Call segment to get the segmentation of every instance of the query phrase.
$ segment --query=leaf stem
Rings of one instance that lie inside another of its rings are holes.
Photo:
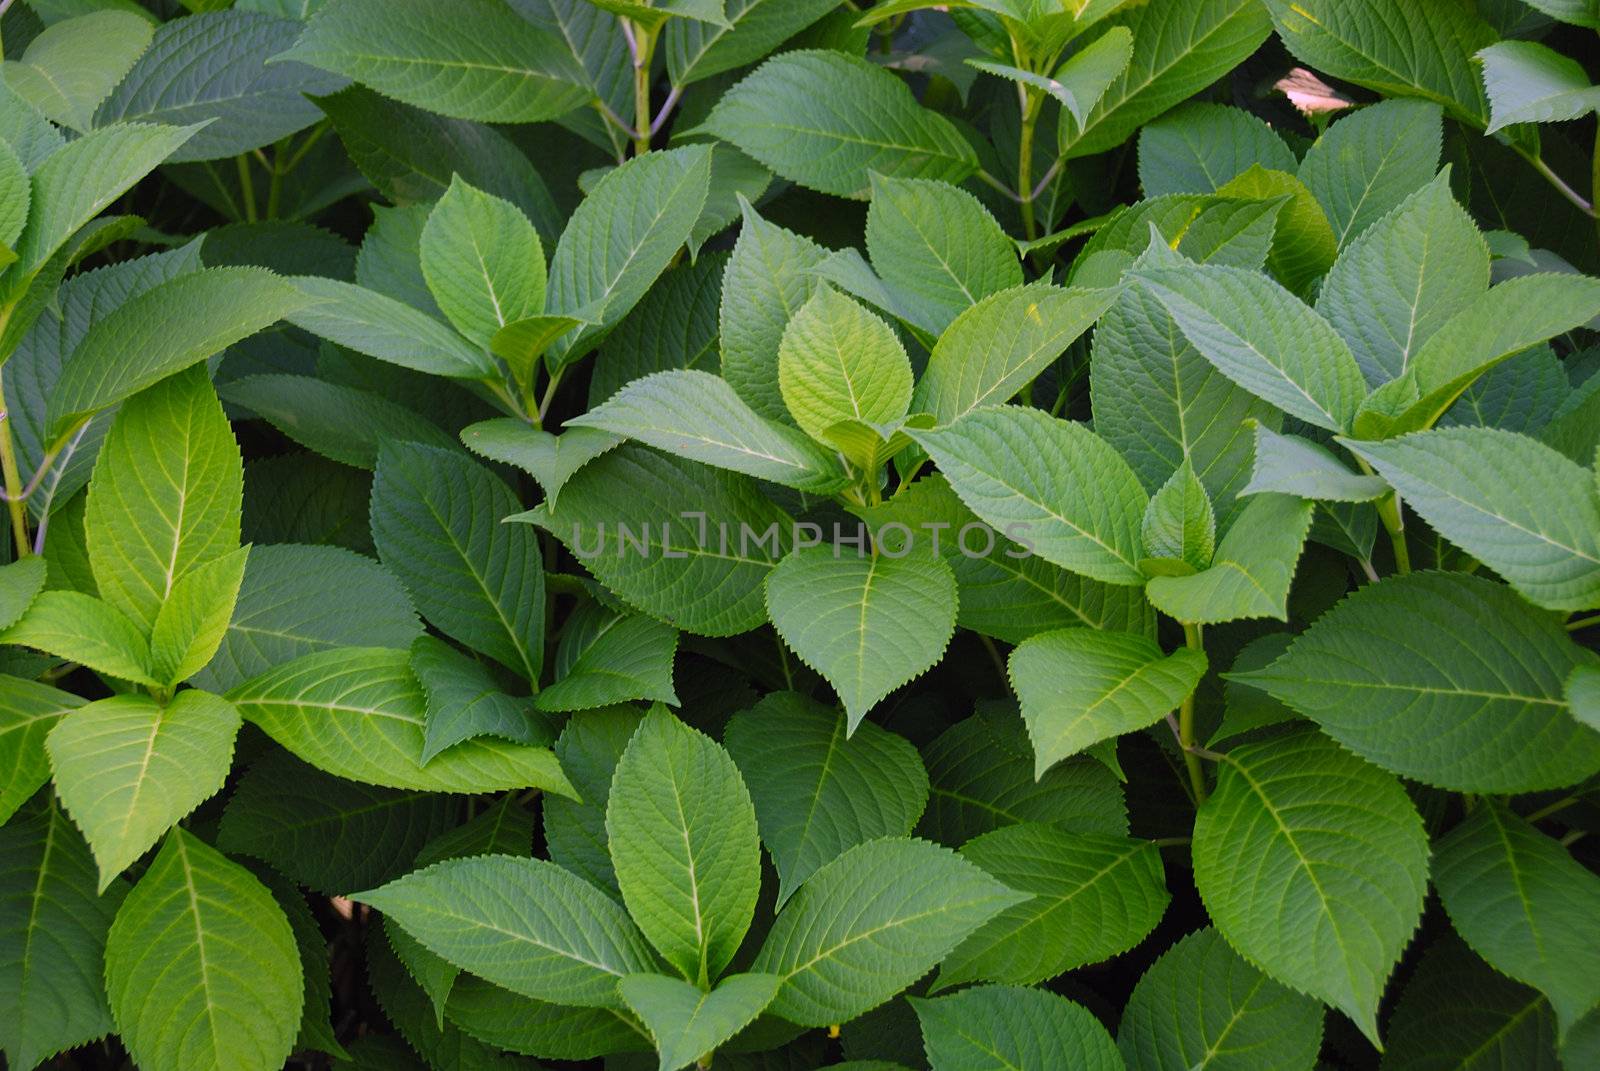
[[[1017,179],[1017,189],[1021,195],[1021,214],[1025,238],[1030,241],[1037,237],[1037,230],[1034,206],[1035,195],[1032,180],[1035,129],[1043,98],[1030,86],[1019,86],[1021,98],[1021,130],[1019,140]]]
[[[1021,204],[1023,199],[1007,185],[985,170],[981,169],[974,176],[1014,202]]]
[[[1399,575],[1405,575],[1411,572],[1410,556],[1404,530],[1403,511],[1397,492],[1392,491],[1376,502],[1378,514],[1392,542],[1396,565],[1396,570]]]
[[[1600,615],[1592,615],[1592,616],[1575,620],[1567,623],[1565,627],[1567,632],[1575,632],[1591,627],[1600,626]]]
[[[296,169],[329,128],[329,120],[323,120],[313,127],[306,138],[290,157],[281,170],[283,174],[287,175]]]
[[[1195,693],[1192,689],[1180,705],[1178,721],[1180,746],[1183,750],[1185,764],[1196,804],[1201,804],[1206,800],[1208,793],[1199,750],[1194,738]],[[1203,653],[1203,639],[1200,625],[1184,623],[1185,644],[1188,648]]]
[[[15,548],[15,554],[18,559],[32,555],[22,483],[8,409],[4,396],[3,383],[0,383],[0,470],[3,474]]]
[[[658,36],[655,31],[631,19],[623,18],[621,22],[624,33],[629,43],[634,71],[635,116],[633,127],[635,156],[650,152],[650,142],[653,129],[651,109],[651,67]]]
[[[1570,795],[1555,801],[1524,816],[1524,820],[1531,824],[1540,821],[1581,802],[1581,797]]]
[[[248,154],[240,154],[235,158],[244,206],[245,222],[258,222],[258,216],[253,177],[250,170]]]
[[[1596,218],[1596,212],[1592,204],[1569,185],[1546,164],[1540,155],[1520,146],[1514,146],[1516,152],[1520,155],[1568,201],[1589,217]]]
[[[1006,664],[993,641],[989,636],[978,633],[979,638],[991,658],[1003,688],[1010,690],[1011,686],[1010,680],[1006,670]]]

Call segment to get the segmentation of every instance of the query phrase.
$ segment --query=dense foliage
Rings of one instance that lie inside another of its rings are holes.
[[[1594,207],[1597,0],[0,0],[0,466],[9,520],[0,589],[0,1065],[190,1071],[607,1068],[1264,1071],[1600,1068],[1600,277]]]

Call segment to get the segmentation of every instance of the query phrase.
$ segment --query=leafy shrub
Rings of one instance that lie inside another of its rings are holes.
[[[0,456],[11,539],[0,577],[0,1037],[5,1066],[260,1071],[287,1066],[450,1071],[547,1066],[1132,1071],[1600,1067],[1600,478],[1600,257],[1579,142],[1592,136],[1595,0],[699,0],[5,0],[0,3]]]

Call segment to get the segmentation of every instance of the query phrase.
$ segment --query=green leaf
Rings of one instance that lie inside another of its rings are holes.
[[[228,695],[242,715],[303,761],[337,776],[393,788],[472,793],[533,787],[569,796],[573,792],[550,749],[477,738],[465,740],[421,765],[426,722],[424,694],[410,670],[409,652],[402,650],[341,648],[296,658],[237,687]]]
[[[9,675],[0,675],[0,825],[4,824],[49,779],[50,771],[45,745],[46,734],[66,715],[86,701],[70,693],[33,681]]]
[[[1600,732],[1600,666],[1590,663],[1583,663],[1574,667],[1566,679],[1565,696],[1575,718]]]
[[[629,605],[685,631],[702,635],[735,635],[758,627],[766,621],[763,593],[766,578],[791,545],[792,518],[762,496],[753,480],[629,444],[610,452],[581,469],[566,486],[558,506],[546,505],[515,518],[539,525],[561,541],[590,572]]]
[[[341,1059],[349,1055],[335,1037],[331,1021],[331,966],[329,949],[317,920],[313,915],[303,892],[291,882],[268,870],[259,875],[285,914],[294,935],[303,978],[303,1005],[301,1019],[294,1047],[296,1051],[316,1051]]]
[[[650,373],[673,368],[695,368],[716,372],[718,364],[719,304],[723,295],[723,279],[730,255],[713,252],[666,271],[634,309],[607,338],[604,351],[599,354],[590,381],[588,399],[591,405],[604,401],[626,383]],[[776,325],[780,335],[784,324]]]
[[[457,176],[431,213],[421,236],[421,266],[429,288],[448,320],[465,336],[485,349],[501,329],[543,311],[547,267],[537,232],[522,211],[508,201],[474,188]]]
[[[850,734],[847,720],[840,712],[792,691],[769,694],[749,710],[733,716],[723,738],[750,789],[762,835],[780,879],[778,902],[781,907],[814,872],[850,848],[880,837],[910,835],[928,800],[928,776],[913,745],[872,722],[863,722]]]
[[[407,443],[388,443],[381,448],[373,487],[371,525],[380,558],[401,581],[426,619],[454,639],[489,656],[533,683],[538,681],[543,658],[544,592],[542,557],[534,532],[500,522],[520,509],[516,494],[488,469],[460,453]]]
[[[216,844],[223,851],[261,860],[299,884],[329,895],[340,895],[392,879],[408,870],[425,844],[450,827],[458,810],[450,797],[416,790],[405,791],[376,787],[330,775],[306,765],[287,752],[273,749],[252,764],[239,780],[223,813]]]
[[[197,690],[186,690],[165,704],[139,695],[117,696],[88,704],[69,713],[52,730],[46,742],[57,790],[66,810],[84,833],[98,864],[101,890],[155,844],[169,828],[222,788],[231,763],[234,739],[240,725],[239,713],[223,699]]]
[[[1399,493],[1402,499],[1439,533],[1496,571],[1531,603],[1551,609],[1574,611],[1600,606],[1600,491],[1591,472],[1530,437],[1497,429],[1458,427],[1419,432],[1382,443],[1349,443],[1349,448],[1375,468]]]
[[[0,828],[0,1014],[0,1049],[15,1068],[34,1068],[57,1053],[90,1042],[110,1032],[113,1026],[103,983],[106,934],[128,888],[118,880],[103,894],[97,893],[95,867],[86,844],[52,799],[29,811]]]
[[[902,80],[863,59],[833,51],[797,50],[770,59],[724,94],[699,129],[733,144],[781,176],[809,188],[843,197],[867,199],[871,173],[894,178],[923,178],[959,182],[978,169],[979,163],[973,147],[950,121],[920,105]]]
[[[1320,618],[1272,666],[1234,677],[1262,689],[1318,723],[1340,743],[1373,762],[1415,780],[1460,791],[1506,793],[1566,786],[1600,769],[1600,735],[1573,720],[1562,697],[1564,677],[1586,658],[1549,614],[1538,612],[1502,585],[1462,574],[1417,573],[1361,588]],[[1417,748],[1417,740],[1451,741],[1449,747]]]
[[[630,438],[681,457],[815,493],[829,493],[843,487],[849,480],[834,455],[792,428],[763,418],[743,402],[730,385],[713,373],[684,369],[654,373],[627,385],[600,406],[568,422],[569,426],[591,428]],[[904,395],[909,395],[909,369],[907,365]]]
[[[31,200],[30,180],[24,164],[10,144],[0,137],[0,250],[0,272],[17,258],[12,248],[25,228]]]
[[[833,686],[845,709],[851,731],[889,693],[936,665],[954,632],[958,592],[952,573],[941,559],[859,553],[841,555],[838,547],[819,546],[796,550],[778,564],[766,581],[767,608],[776,631],[805,664],[817,670]]]
[[[30,647],[82,665],[98,673],[139,684],[159,686],[149,672],[149,648],[143,629],[119,610],[100,600],[76,591],[54,590],[41,593],[16,625],[0,633],[0,643]]]
[[[1268,494],[1251,496],[1218,546],[1210,567],[1189,576],[1156,576],[1146,585],[1146,596],[1158,610],[1180,621],[1193,624],[1211,624],[1243,619],[1267,617],[1288,620],[1288,593],[1312,518],[1311,502],[1288,495]]]
[[[938,337],[957,315],[988,295],[1021,285],[1024,280],[1014,244],[976,197],[945,182],[890,178],[873,173],[865,236],[867,252],[885,285],[910,314],[911,320]]]
[[[406,649],[422,629],[404,591],[392,574],[370,559],[338,547],[283,544],[252,548],[233,613],[215,658],[191,680],[197,686],[222,693],[271,668],[304,654],[333,648],[360,645]]]
[[[936,738],[923,752],[931,783],[930,803],[921,828],[944,844],[958,845],[987,832],[1020,822],[1046,822],[1074,832],[1127,835],[1127,814],[1118,780],[1103,764],[1087,756],[1066,760],[1036,779],[1032,752],[1023,722],[1014,711],[998,711],[980,706],[978,714],[963,720]]]
[[[150,44],[154,30],[149,20],[123,11],[101,10],[66,19],[48,27],[30,42],[18,60],[6,62],[1,70],[9,87],[45,117],[81,133],[93,126],[96,107],[110,94]]]
[[[622,705],[589,712],[569,720],[556,744],[556,754],[581,799],[550,797],[542,803],[543,828],[551,860],[620,901],[620,893],[607,845],[605,814],[615,768],[644,715],[636,706]]]
[[[1341,249],[1433,180],[1438,169],[1442,140],[1442,119],[1440,105],[1409,99],[1392,99],[1364,107],[1333,123],[1307,152],[1298,174],[1327,213]]]
[[[1524,41],[1503,41],[1478,51],[1477,58],[1483,66],[1483,77],[1492,116],[1486,132],[1493,133],[1516,123],[1546,123],[1578,119],[1600,107],[1600,89],[1590,84],[1588,75],[1578,63],[1542,44]]]
[[[1147,199],[1175,193],[1212,193],[1255,165],[1271,170],[1295,173],[1299,161],[1279,134],[1263,120],[1240,108],[1202,102],[1188,103],[1143,126],[1138,139],[1138,165],[1140,184]]]
[[[1526,0],[1529,6],[1555,19],[1576,25],[1600,29],[1600,7],[1592,0]]]
[[[952,423],[978,407],[1003,404],[1032,382],[1111,307],[1119,292],[1114,289],[1064,289],[1036,282],[983,297],[955,318],[934,344],[925,371],[915,390],[912,411],[931,413],[940,425]]]
[[[132,121],[203,123],[208,124],[170,158],[173,162],[221,159],[276,142],[318,122],[322,113],[306,96],[333,92],[345,84],[344,79],[298,63],[270,63],[271,58],[292,46],[303,28],[297,23],[241,10],[209,12],[171,20],[156,28],[154,40],[94,115],[96,125]]]
[[[930,453],[963,501],[978,516],[1013,540],[1026,540],[1031,551],[1064,568],[1111,584],[1141,584],[1145,578],[1138,568],[1141,522],[1148,499],[1134,472],[1113,448],[1082,424],[1055,419],[1041,411],[1017,406],[975,409],[944,429],[907,432]]]
[[[845,421],[857,421],[876,427],[892,426],[904,418],[912,397],[912,370],[908,356],[892,328],[850,298],[824,285],[798,310],[785,330],[778,351],[778,381],[784,402],[794,422],[817,442],[827,442],[830,429]]]
[[[0,140],[5,140],[30,173],[35,171],[51,154],[64,146],[65,142],[63,135],[0,77]]]
[[[784,983],[771,1007],[772,1013],[802,1026],[846,1022],[884,1002],[915,981],[982,924],[1023,898],[950,850],[916,839],[884,838],[853,847],[820,869],[801,887],[775,922],[751,968],[780,976]],[[853,905],[848,913],[837,910],[842,902]]]
[[[1311,500],[1355,503],[1375,500],[1388,493],[1389,487],[1382,478],[1355,473],[1326,447],[1314,440],[1279,433],[1258,422],[1255,426],[1255,461],[1249,484],[1240,493],[1245,496],[1266,493],[1289,495]]]
[[[1088,45],[1078,50],[1049,77],[1003,65],[970,59],[966,62],[977,69],[1041,89],[1059,102],[1080,129],[1086,121],[1089,110],[1104,97],[1111,85],[1128,66],[1133,50],[1132,32],[1126,26],[1113,26]]]
[[[93,324],[65,365],[50,401],[48,423],[53,437],[68,435],[81,420],[202,361],[302,308],[307,299],[290,283],[262,269],[224,267],[181,274],[133,298]],[[184,309],[184,316],[172,317],[173,308]]]
[[[515,698],[502,691],[489,668],[433,636],[418,636],[411,647],[411,666],[426,696],[426,725],[421,760],[426,766],[443,750],[469,739],[487,737],[545,748],[554,743],[555,734],[534,711],[531,698]]]
[[[754,62],[837,7],[836,0],[727,0],[725,13],[726,25],[689,18],[670,19],[663,33],[661,46],[665,51],[668,72],[674,86],[682,87]]]
[[[1193,692],[1208,666],[1203,652],[1183,647],[1169,656],[1148,639],[1123,633],[1076,628],[1039,634],[1013,649],[1008,664],[1010,681],[1021,702],[1022,712],[1034,745],[1036,775],[1099,742],[1152,725],[1177,708],[1180,702]]]
[[[1028,985],[1048,980],[1077,967],[1111,958],[1136,946],[1158,924],[1169,902],[1159,850],[1154,843],[1098,834],[1071,833],[1049,825],[1027,823],[1003,827],[966,843],[960,853],[1014,890],[1032,894],[1029,899],[1007,909],[973,933],[943,961],[933,992],[976,980]]]
[[[350,283],[314,277],[298,277],[294,283],[309,301],[286,316],[294,325],[337,344],[378,359],[429,374],[465,379],[491,378],[498,375],[492,358],[436,319],[383,294]]]
[[[935,999],[910,999],[921,1026],[930,1063],[941,1071],[1041,1071],[1062,1066],[1089,1071],[1120,1071],[1123,1063],[1109,1034],[1088,1009],[1048,991],[1010,986],[981,986],[947,997]]]
[[[1278,215],[1274,238],[1268,260],[1269,273],[1295,294],[1306,295],[1333,264],[1339,248],[1327,216],[1310,190],[1290,171],[1267,170],[1258,164],[1231,180],[1218,191],[1221,195],[1268,201],[1287,199]]]
[[[310,376],[274,374],[247,375],[218,386],[218,394],[227,402],[244,407],[308,449],[340,463],[369,470],[375,467],[380,444],[385,441],[406,441],[447,448],[456,444],[438,425],[409,408],[375,394]]]
[[[433,953],[488,981],[535,999],[583,1007],[621,1007],[616,982],[625,975],[654,972],[655,960],[651,950],[622,907],[572,873],[544,860],[497,855],[440,862],[353,898],[386,913]]]
[[[469,975],[460,975],[451,991],[447,1012],[449,1020],[467,1034],[497,1048],[553,1060],[584,1060],[617,1053],[649,1053],[653,1041],[630,1013],[611,1008],[572,1007],[529,999]],[[389,1071],[386,1067],[372,1071]]]
[[[717,978],[732,959],[750,925],[760,886],[760,852],[755,811],[737,767],[722,747],[656,705],[644,719],[617,764],[606,809],[606,829],[618,884],[631,917],[654,947],[689,982],[703,988]]]
[[[542,689],[536,698],[537,709],[550,712],[590,710],[618,703],[641,700],[680,705],[673,686],[673,667],[679,639],[677,630],[650,617],[605,612],[595,616],[593,628],[577,634],[573,618],[567,622],[558,659],[557,680]]]
[[[581,467],[624,442],[620,437],[591,428],[572,428],[557,436],[512,418],[498,418],[471,425],[461,431],[461,441],[475,453],[488,459],[515,466],[530,474],[544,492],[548,503],[553,509],[560,490]]]
[[[1386,979],[1418,924],[1427,880],[1428,847],[1420,819],[1400,783],[1312,731],[1235,749],[1221,762],[1217,788],[1196,815],[1193,850],[1196,886],[1219,931],[1237,951],[1277,980],[1335,1006],[1377,1044],[1376,1008]]]
[[[45,585],[47,572],[44,559],[38,556],[30,556],[0,567],[0,628],[8,628],[21,618]]]
[[[1180,263],[1154,263],[1133,269],[1131,276],[1162,304],[1191,343],[1228,378],[1287,413],[1319,427],[1335,431],[1348,430],[1367,389],[1360,368],[1343,339],[1323,319],[1278,284],[1258,274],[1227,266]]]
[[[118,912],[106,943],[106,987],[121,1039],[139,1064],[182,1071],[197,1071],[220,1066],[249,1071],[276,1071],[289,1055],[299,1026],[304,995],[299,958],[290,924],[268,890],[252,875],[182,829],[175,829]]]
[[[1439,843],[1434,865],[1434,878],[1441,900],[1457,932],[1496,969],[1543,992],[1553,1006],[1563,1036],[1589,1010],[1600,1003],[1600,946],[1576,937],[1590,929],[1600,910],[1600,878],[1572,858],[1560,843],[1545,836],[1496,801],[1485,800]]]
[[[1489,284],[1489,251],[1471,218],[1451,195],[1447,171],[1409,197],[1383,219],[1347,245],[1324,284],[1316,307],[1351,346],[1369,385],[1377,386],[1403,374],[1427,340],[1456,314],[1478,302]]]
[[[1452,4],[1438,5],[1416,0],[1266,0],[1265,5],[1284,44],[1296,58],[1318,70],[1390,96],[1416,96],[1440,104],[1456,118],[1481,127],[1488,117],[1483,87],[1472,64],[1473,55],[1496,39],[1495,31],[1470,7]]]
[[[379,0],[333,0],[314,14],[294,47],[276,57],[278,61],[294,60],[353,78],[394,99],[452,117],[490,122],[527,123],[554,119],[586,102],[585,77],[558,36],[522,18],[504,0],[466,0],[448,11],[412,0],[397,5]]]
[[[589,0],[596,6],[628,18],[651,30],[657,30],[675,17],[705,21],[721,26],[727,25],[723,9],[723,0]]]
[[[710,181],[712,153],[707,145],[696,145],[638,156],[606,174],[574,211],[551,257],[546,311],[599,320],[599,327],[588,326],[558,339],[547,353],[547,363],[558,369],[584,356],[598,341],[605,329],[615,326],[636,305],[689,238],[705,204]]]
[[[1141,523],[1141,538],[1146,559],[1140,563],[1144,569],[1163,572],[1171,568],[1179,572],[1204,570],[1211,562],[1215,548],[1216,521],[1208,494],[1186,459],[1150,500]]]
[[[811,271],[822,263],[827,251],[811,240],[766,221],[745,201],[741,228],[722,281],[720,305],[720,355],[722,375],[759,414],[773,420],[790,420],[779,385],[779,351],[787,325],[818,289],[821,280]]]
[[[745,1027],[773,1000],[781,980],[770,974],[737,974],[729,977],[708,992],[681,980],[656,974],[640,974],[624,977],[618,987],[625,1002],[648,1028],[655,1039],[660,1058],[659,1071],[677,1071],[711,1053]]]
[[[1118,1047],[1130,1071],[1191,1071],[1194,1067],[1219,1071],[1249,1071],[1256,1068],[1309,1069],[1314,1066],[1322,1037],[1323,1011],[1320,1003],[1273,981],[1237,955],[1215,929],[1207,928],[1187,935],[1163,953],[1139,980],[1128,1000],[1118,1031]]]
[[[487,344],[491,351],[504,359],[518,383],[528,385],[536,380],[541,360],[551,345],[575,328],[594,322],[587,318],[597,310],[584,310],[585,316],[535,315],[516,320],[495,331]]]
[[[248,548],[241,549],[199,565],[182,576],[173,586],[168,598],[162,605],[153,624],[150,645],[150,674],[166,685],[175,685],[193,676],[209,663],[219,648],[228,627],[245,573]]]

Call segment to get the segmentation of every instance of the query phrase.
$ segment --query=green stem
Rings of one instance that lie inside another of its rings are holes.
[[[1042,95],[1030,86],[1019,86],[1022,113],[1017,176],[1017,191],[1021,199],[1021,213],[1025,237],[1030,241],[1037,237],[1037,228],[1035,216],[1035,190],[1032,177],[1035,131],[1043,100]]]
[[[1520,155],[1564,198],[1586,215],[1596,219],[1595,207],[1551,169],[1541,156],[1518,145],[1514,145],[1515,151]]]
[[[314,127],[282,168],[283,175],[287,175],[294,171],[329,128],[329,121],[323,120]]]
[[[1394,552],[1397,573],[1403,576],[1411,572],[1411,566],[1409,553],[1404,531],[1403,511],[1395,492],[1391,492],[1376,502],[1378,514],[1390,537]]]
[[[1571,632],[1579,631],[1591,627],[1600,626],[1600,615],[1595,615],[1578,619],[1567,623],[1565,627],[1566,631]]]
[[[258,222],[258,216],[253,177],[250,170],[248,154],[241,154],[235,158],[244,206],[245,222]]]
[[[282,185],[284,174],[277,165],[277,158],[275,153],[273,166],[270,170],[270,178],[266,210],[266,218],[270,220],[277,219],[279,214],[281,201]]]
[[[1181,703],[1179,714],[1179,736],[1188,775],[1197,805],[1205,801],[1208,793],[1200,756],[1197,752],[1194,733],[1195,707],[1195,696],[1192,690]],[[1203,640],[1199,625],[1183,623],[1186,647],[1203,653]]]
[[[3,384],[0,384],[0,470],[3,474],[7,496],[13,536],[18,559],[32,555],[32,548],[29,536],[26,504],[23,498],[23,487],[9,415],[4,396]],[[0,317],[0,322],[9,318],[9,308],[5,317]]]
[[[650,98],[650,84],[653,55],[657,41],[657,32],[633,20],[624,20],[624,29],[632,43],[635,99],[634,142],[635,156],[642,155],[650,150],[652,118]]]

